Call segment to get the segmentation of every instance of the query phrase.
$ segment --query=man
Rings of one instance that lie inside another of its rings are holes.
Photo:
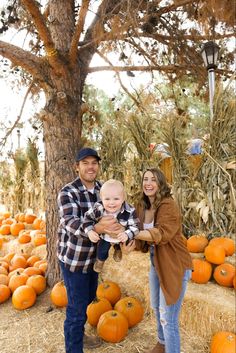
[[[76,170],[79,175],[76,179],[62,188],[58,196],[58,202],[60,222],[58,233],[58,257],[65,285],[67,290],[68,302],[66,310],[66,318],[64,324],[64,329],[66,353],[83,353],[83,347],[88,348],[95,348],[100,346],[101,342],[99,338],[84,335],[84,328],[87,317],[86,314],[87,307],[91,301],[95,298],[98,281],[98,274],[93,270],[93,266],[96,259],[96,243],[92,243],[83,231],[81,226],[85,212],[94,205],[94,203],[100,200],[99,192],[102,184],[96,179],[99,169],[99,162],[101,159],[93,148],[82,148],[78,153],[76,157]],[[121,227],[113,217],[105,216],[95,226],[96,232],[100,234],[106,231],[121,232]]]

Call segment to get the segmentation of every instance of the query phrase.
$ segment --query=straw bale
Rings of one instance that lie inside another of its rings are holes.
[[[47,255],[47,253],[46,244],[42,244],[42,245],[35,247],[32,251],[32,255],[36,255],[40,257],[42,259],[46,259]]]
[[[3,243],[2,249],[0,251],[1,256],[3,256],[11,252],[12,252],[19,254],[23,254],[21,253],[27,254],[31,254],[32,251],[34,247],[32,243],[20,244],[17,239],[13,239],[13,240]]]

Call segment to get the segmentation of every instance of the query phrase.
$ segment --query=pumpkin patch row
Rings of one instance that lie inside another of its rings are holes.
[[[91,303],[89,305],[87,309],[87,320],[90,325],[97,328],[97,332],[100,337],[107,342],[115,343],[119,342],[125,338],[128,332],[128,329],[133,327],[139,323],[143,319],[144,311],[142,304],[134,297],[125,297],[121,298],[122,294],[119,286],[117,283],[110,281],[104,281],[97,286],[96,299]],[[66,289],[63,282],[58,282],[52,289],[50,296],[52,302],[55,306],[62,307],[67,305],[67,298]]]

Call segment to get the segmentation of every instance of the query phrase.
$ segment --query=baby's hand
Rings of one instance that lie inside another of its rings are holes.
[[[99,236],[95,231],[91,230],[88,232],[88,236],[91,242],[96,243],[98,242],[100,238]]]
[[[124,232],[120,233],[119,233],[117,237],[117,238],[120,242],[125,243],[128,239],[128,235]]]

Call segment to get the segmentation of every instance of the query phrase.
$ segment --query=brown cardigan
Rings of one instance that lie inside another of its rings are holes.
[[[170,305],[176,303],[181,293],[183,276],[186,269],[192,269],[192,262],[191,257],[182,239],[182,232],[181,217],[179,209],[175,201],[170,197],[162,199],[154,215],[154,228],[148,229],[149,232],[154,243],[154,264],[167,305]],[[144,209],[141,207],[137,207],[137,212],[141,225],[141,229],[143,229],[144,213]]]

